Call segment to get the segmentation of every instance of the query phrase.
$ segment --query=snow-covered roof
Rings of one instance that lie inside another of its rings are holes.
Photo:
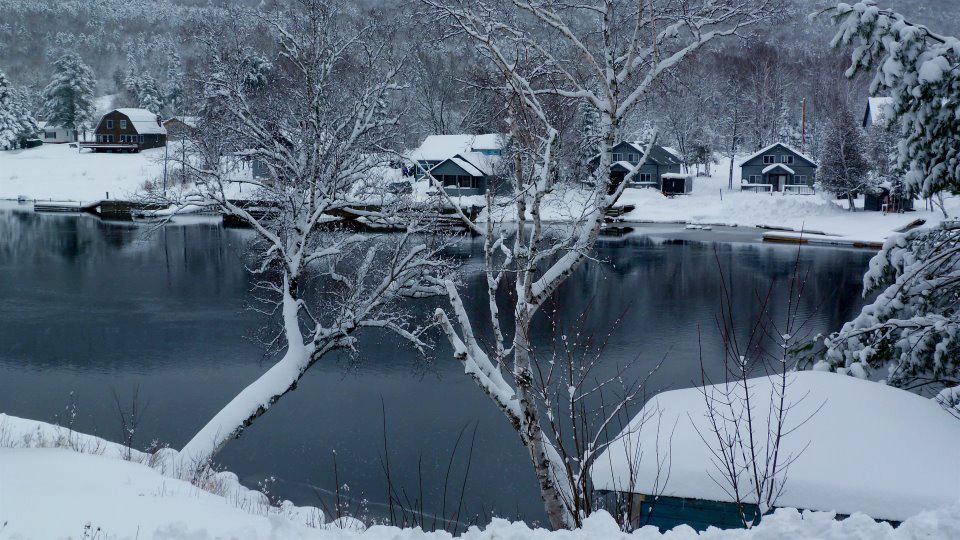
[[[138,134],[160,134],[165,135],[167,132],[165,127],[158,120],[158,116],[149,110],[137,108],[122,108],[114,110],[124,115],[130,120]]]
[[[455,155],[468,153],[483,150],[501,150],[506,136],[499,134],[484,134],[478,135],[459,134],[455,135],[429,135],[419,147],[411,152],[408,157],[416,161],[436,161],[448,159]]]
[[[682,163],[681,158],[665,147],[657,145],[652,145],[649,158],[653,160],[656,163],[662,165],[673,165]],[[630,146],[638,151],[642,155],[647,146],[647,142],[637,141],[627,141]]]
[[[195,116],[174,116],[164,121],[164,125],[168,122],[174,121],[178,121],[182,123],[191,128],[196,128],[199,120],[199,118]]]
[[[933,400],[878,383],[828,372],[806,371],[788,375],[786,430],[791,430],[780,442],[780,464],[789,463],[785,486],[774,506],[849,513],[862,512],[874,518],[901,521],[919,512],[956,502],[960,495],[960,463],[955,452],[960,446],[960,423]],[[597,489],[733,502],[714,455],[718,445],[707,416],[708,410],[703,392],[716,392],[721,386],[667,391],[652,398],[592,466],[592,481]],[[767,423],[778,386],[767,377],[749,380],[755,440],[766,441]],[[722,405],[717,412],[730,418],[743,413],[743,385],[734,390],[737,413]],[[720,426],[736,433],[736,426],[720,420]],[[741,433],[746,436],[747,425],[741,423]],[[744,475],[741,486],[748,485]]]
[[[784,143],[776,142],[744,158],[740,162],[740,166],[768,152],[774,148],[780,146],[811,163],[816,164],[816,161],[812,158],[796,149]]]
[[[776,163],[768,166],[763,169],[762,172],[764,174],[768,173],[778,168],[782,169],[786,172],[790,174],[797,174],[794,170],[785,164],[781,163]]]
[[[867,106],[864,117],[864,127],[869,127],[875,125],[882,125],[886,123],[892,115],[894,102],[892,97],[869,97],[867,101]]]
[[[692,178],[693,176],[692,174],[682,173],[665,173],[660,176],[665,179],[683,179]]]
[[[495,167],[499,160],[494,156],[489,156],[475,152],[469,152],[462,154],[457,154],[440,162],[430,169],[430,172],[447,162],[453,162],[470,175],[479,177],[492,175]]]

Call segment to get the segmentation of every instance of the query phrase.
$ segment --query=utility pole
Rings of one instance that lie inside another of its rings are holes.
[[[801,146],[801,152],[806,152],[805,145],[805,139],[806,117],[806,100],[805,96],[802,100],[802,109]]]

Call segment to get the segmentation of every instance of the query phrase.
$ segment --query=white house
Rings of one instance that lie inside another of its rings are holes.
[[[37,123],[42,131],[40,138],[44,143],[61,143],[76,142],[78,139],[76,131],[71,129],[51,124],[47,122],[42,121]]]
[[[814,370],[787,374],[785,433],[779,447],[780,465],[788,464],[781,476],[786,481],[774,506],[849,514],[861,512],[872,518],[900,522],[922,511],[955,503],[960,497],[960,422],[932,400],[904,390],[845,375]],[[628,495],[635,525],[654,525],[666,529],[684,522],[702,530],[711,525],[732,526],[739,520],[736,502],[724,471],[714,425],[727,436],[738,433],[743,441],[751,434],[746,425],[743,384],[733,383],[732,391],[724,393],[723,385],[667,391],[652,398],[595,462],[590,471],[595,489]],[[780,388],[767,376],[749,380],[754,440],[759,441],[760,456],[774,448],[767,444],[768,419],[775,422]],[[731,395],[733,406],[712,407],[719,419],[711,423],[705,393],[722,400]],[[748,489],[747,470],[741,469],[740,488]]]

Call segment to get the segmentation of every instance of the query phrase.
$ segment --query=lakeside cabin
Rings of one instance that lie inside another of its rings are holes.
[[[960,498],[960,463],[954,450],[960,447],[960,422],[933,400],[908,391],[846,375],[821,371],[802,371],[788,374],[784,408],[787,412],[784,433],[779,447],[780,465],[789,464],[778,477],[786,481],[774,507],[834,512],[841,517],[861,512],[875,519],[898,523],[922,511],[954,503]],[[652,398],[595,461],[590,470],[595,489],[616,495],[636,528],[651,524],[665,531],[683,523],[696,529],[744,527],[740,511],[721,461],[716,461],[721,449],[708,416],[707,395],[722,401],[729,395],[734,408],[720,404],[714,410],[721,433],[747,439],[743,384],[733,383],[663,392]],[[748,380],[753,414],[754,440],[761,441],[758,454],[765,455],[768,420],[775,421],[780,387],[767,376]],[[756,504],[742,504],[747,519],[760,517]],[[749,491],[748,471],[741,470],[738,482],[742,490]]]
[[[774,143],[752,154],[741,161],[741,190],[772,191],[802,194],[813,194],[818,164],[810,157],[783,143]]]
[[[167,130],[163,125],[161,117],[145,109],[129,108],[114,109],[102,116],[95,130],[95,142],[88,142],[80,143],[81,148],[87,148],[97,152],[138,152],[146,149],[162,147],[167,144]]]
[[[507,143],[507,136],[500,134],[483,134],[477,135],[456,134],[452,135],[429,135],[420,146],[408,154],[408,159],[413,163],[414,177],[421,179],[429,175],[441,182],[445,191],[452,195],[465,196],[484,195],[489,187],[496,190],[496,180],[504,151]]]
[[[666,148],[655,144],[650,151],[650,155],[644,164],[633,178],[629,187],[658,189],[667,195],[691,193],[693,188],[693,176],[681,172],[682,160]],[[647,145],[643,142],[623,141],[614,146],[611,167],[611,194],[623,182],[627,174],[640,163]],[[599,154],[592,157],[588,162],[591,167],[597,167],[600,158]]]

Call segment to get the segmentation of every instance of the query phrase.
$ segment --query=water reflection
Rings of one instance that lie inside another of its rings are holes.
[[[262,346],[253,338],[267,321],[248,309],[252,282],[244,267],[243,246],[252,239],[250,231],[226,229],[211,221],[164,227],[145,237],[145,227],[127,223],[105,223],[91,216],[44,215],[0,209],[0,412],[48,420],[63,412],[73,393],[78,402],[77,428],[117,439],[119,435],[111,391],[127,397],[138,384],[147,409],[138,442],[144,446],[154,439],[181,446],[219,407],[266,368]],[[314,488],[330,490],[335,485],[330,451],[338,451],[339,476],[357,497],[362,494],[373,502],[385,500],[386,485],[380,461],[384,446],[381,405],[388,411],[386,439],[395,481],[412,489],[417,485],[417,464],[421,459],[427,508],[439,506],[448,459],[459,429],[476,424],[478,433],[464,505],[472,510],[506,516],[541,517],[535,482],[517,438],[440,342],[427,366],[386,334],[366,334],[356,357],[340,356],[320,366],[240,439],[230,444],[221,457],[225,465],[251,485],[269,474],[279,479],[273,491],[301,503],[317,504]],[[702,331],[708,359],[717,357],[718,347],[714,317],[720,302],[721,270],[733,284],[731,294],[741,327],[760,314],[756,296],[772,284],[781,289],[795,269],[797,249],[757,243],[758,234],[747,230],[685,231],[670,227],[638,226],[631,230],[608,231],[600,238],[596,258],[567,281],[550,306],[562,326],[575,326],[584,310],[591,314],[581,333],[614,334],[605,353],[611,364],[636,360],[638,369],[646,369],[667,358],[651,382],[651,390],[692,385],[699,379],[697,331]],[[860,310],[860,278],[870,256],[869,252],[806,248],[799,255],[800,267],[811,271],[800,314],[812,317],[811,330],[827,332]],[[481,275],[470,275],[466,281],[468,306],[477,321],[483,312]],[[549,350],[554,337],[548,320],[537,319],[532,340],[540,350]],[[785,296],[773,295],[769,309],[776,314],[785,309]],[[464,454],[454,464],[452,478],[462,481]],[[470,241],[458,250],[466,257],[480,246]]]

